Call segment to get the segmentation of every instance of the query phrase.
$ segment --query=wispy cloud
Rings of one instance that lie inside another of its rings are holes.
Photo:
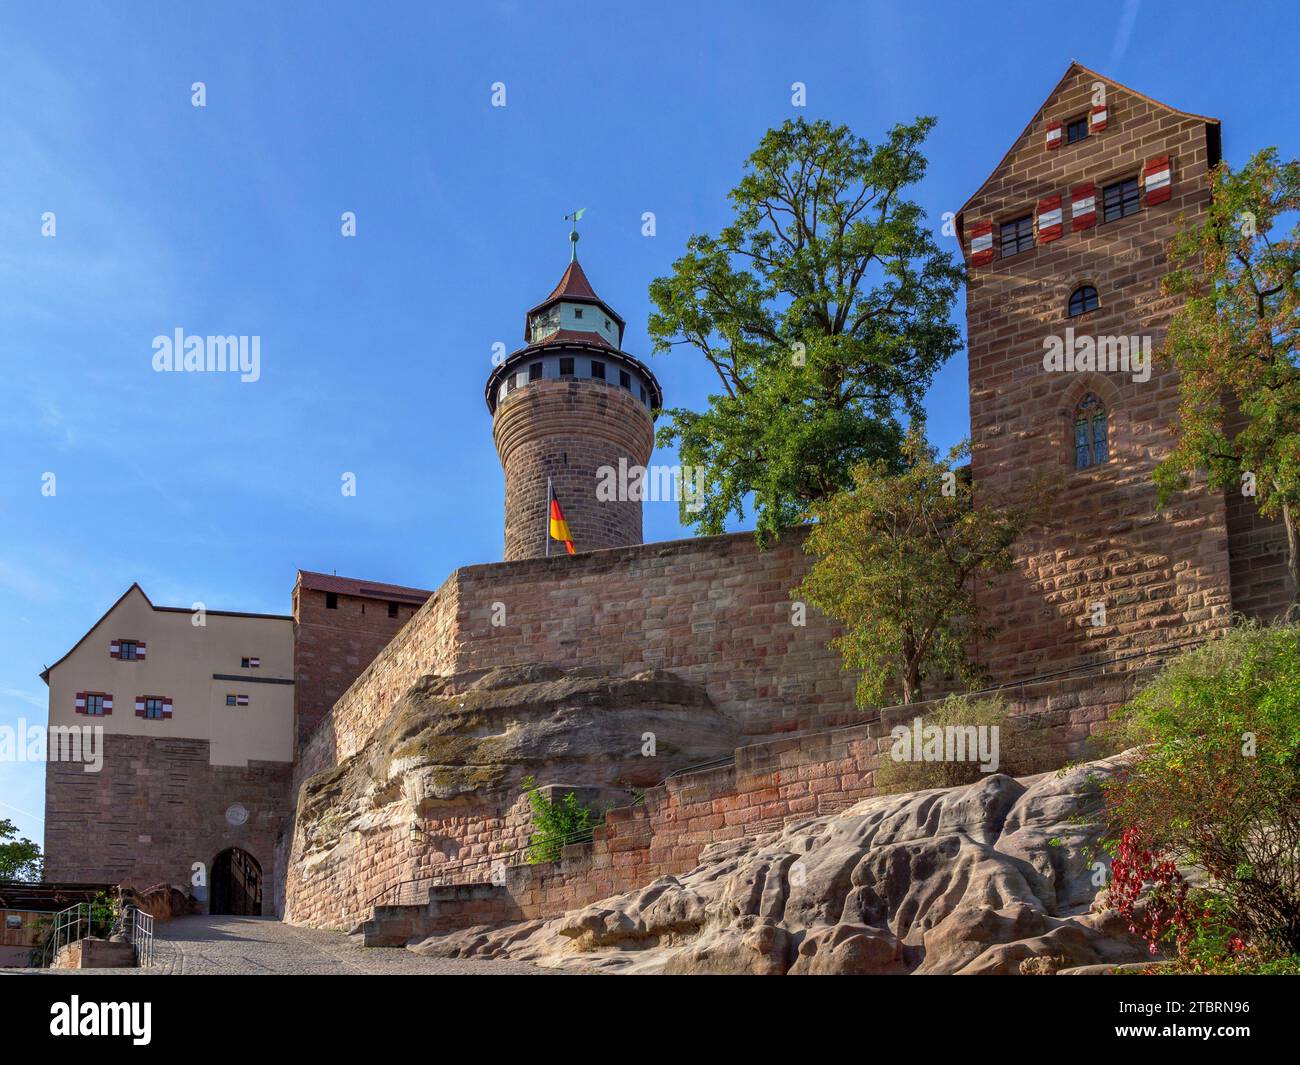
[[[1125,0],[1124,7],[1118,22],[1109,60],[1111,73],[1115,74],[1126,55],[1130,44],[1132,33],[1141,5],[1141,0]]]

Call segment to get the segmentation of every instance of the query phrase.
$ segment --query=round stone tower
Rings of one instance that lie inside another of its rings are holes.
[[[565,552],[564,544],[548,540],[548,482],[568,524],[575,552],[642,543],[642,507],[636,491],[641,479],[628,471],[648,464],[653,444],[654,417],[662,404],[662,391],[653,373],[642,362],[621,350],[624,322],[593,290],[576,258],[576,241],[573,259],[553,292],[526,314],[525,345],[496,366],[486,385],[486,401],[493,418],[493,435],[505,475],[505,557],[507,561]]]

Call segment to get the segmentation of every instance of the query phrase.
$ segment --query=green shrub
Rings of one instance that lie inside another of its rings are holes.
[[[897,741],[891,749],[882,750],[879,765],[874,774],[874,785],[884,793],[897,793],[974,784],[988,775],[977,760],[917,760],[915,751],[903,751]],[[997,772],[1007,772],[1022,744],[1015,731],[1007,726],[1011,715],[1001,697],[974,698],[955,694],[950,695],[935,707],[917,715],[921,718],[923,730],[937,725],[938,729],[980,727],[997,730]],[[909,729],[913,728],[913,718],[909,717],[897,727]],[[906,754],[901,760],[893,756],[897,753]]]
[[[526,856],[528,864],[538,864],[560,860],[562,847],[571,843],[590,841],[596,818],[592,810],[580,804],[572,791],[556,803],[541,793],[534,778],[529,775],[521,782],[532,810],[533,828]]]
[[[1155,862],[1202,869],[1209,881],[1184,892],[1183,914],[1161,932],[1177,946],[1182,962],[1201,972],[1236,956],[1267,962],[1300,952],[1300,626],[1243,624],[1224,636],[1183,655],[1165,667],[1150,685],[1116,715],[1114,735],[1126,746],[1142,746],[1135,763],[1103,784],[1115,880],[1136,887],[1143,878],[1121,864],[1120,857],[1151,867]],[[1141,907],[1131,907],[1134,922],[1141,922]],[[1120,840],[1138,841],[1122,854]]]

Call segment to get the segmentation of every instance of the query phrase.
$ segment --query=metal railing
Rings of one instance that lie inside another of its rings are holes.
[[[127,939],[133,946],[138,966],[144,968],[152,965],[155,957],[154,924],[154,917],[134,906],[129,906],[123,911],[122,929]]]
[[[39,967],[50,968],[61,950],[100,931],[108,936],[121,935],[132,945],[138,966],[147,967],[153,964],[155,954],[154,943],[153,916],[134,906],[126,906],[111,923],[106,920],[103,906],[83,901],[54,914],[50,932],[40,956]]]

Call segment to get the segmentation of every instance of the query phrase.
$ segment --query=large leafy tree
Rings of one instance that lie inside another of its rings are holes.
[[[0,819],[0,880],[40,881],[42,874],[42,862],[40,846],[28,838],[19,838],[16,826],[8,819]]]
[[[897,690],[905,703],[921,700],[924,677],[936,674],[976,675],[967,653],[970,638],[987,630],[977,624],[973,594],[976,582],[1012,566],[1011,545],[1030,522],[1040,516],[1050,488],[1039,480],[1028,486],[1017,501],[975,501],[967,471],[957,466],[967,455],[967,444],[959,444],[943,459],[926,442],[919,424],[904,437],[902,472],[882,458],[862,463],[853,470],[854,486],[812,507],[816,521],[804,546],[817,559],[794,595],[810,602],[842,625],[842,634],[833,641],[848,668],[863,670],[856,695],[861,706],[875,703]]]
[[[1204,470],[1212,487],[1254,494],[1264,515],[1280,515],[1287,532],[1291,577],[1300,584],[1300,544],[1297,540],[1297,518],[1300,513],[1300,270],[1300,223],[1282,233],[1280,216],[1300,209],[1300,162],[1279,163],[1275,149],[1257,153],[1239,172],[1221,163],[1212,174],[1212,200],[1203,223],[1182,229],[1170,246],[1171,271],[1163,281],[1164,293],[1184,300],[1172,319],[1163,355],[1179,372],[1181,398],[1176,446],[1157,468],[1155,477],[1162,503]]]
[[[748,496],[755,494],[760,541],[803,517],[809,505],[851,484],[853,466],[868,460],[897,464],[905,419],[919,414],[922,397],[937,368],[960,347],[960,334],[948,317],[964,272],[949,254],[941,252],[920,208],[905,195],[927,168],[920,148],[935,120],[922,117],[910,125],[898,125],[875,147],[845,127],[798,119],[766,133],[730,197],[735,217],[717,236],[693,235],[671,275],[652,282],[650,332],[657,353],[683,345],[695,349],[715,372],[720,387],[703,413],[674,408],[658,436],[662,445],[678,443],[681,462],[705,469],[704,492],[682,516],[705,534],[720,533],[731,513],[743,518]]]

